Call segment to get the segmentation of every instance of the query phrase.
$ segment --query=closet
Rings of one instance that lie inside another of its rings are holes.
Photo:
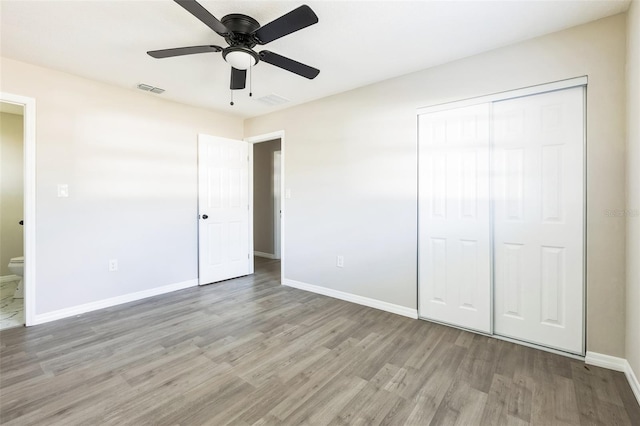
[[[418,284],[420,317],[426,319],[580,355],[584,354],[585,149],[585,103],[586,77],[486,97],[418,110],[419,188]]]

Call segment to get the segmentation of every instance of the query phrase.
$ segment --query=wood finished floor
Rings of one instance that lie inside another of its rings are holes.
[[[572,359],[435,324],[420,321],[278,285],[280,263],[257,258],[256,276],[181,291],[39,326],[0,331],[0,423],[8,425],[217,425],[338,424],[477,425],[640,425],[640,409],[623,374],[591,366]]]

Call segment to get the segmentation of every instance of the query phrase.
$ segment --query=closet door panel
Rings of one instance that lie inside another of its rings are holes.
[[[493,167],[495,287],[494,333],[578,354],[583,354],[584,266],[584,142],[583,87],[569,89],[493,103]]]
[[[474,106],[420,115],[419,120],[419,311],[421,317],[488,333],[491,332],[491,312],[489,186],[489,104]]]

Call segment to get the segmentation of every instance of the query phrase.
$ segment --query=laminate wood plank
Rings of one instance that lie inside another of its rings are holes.
[[[333,350],[299,374],[305,377],[306,381],[296,388],[289,392],[289,396],[268,413],[278,418],[282,421],[300,407],[304,405],[318,390],[338,376],[343,376],[339,373],[350,363],[353,363],[357,356],[364,352],[364,348],[358,346],[356,341],[348,340]]]
[[[637,423],[633,424],[627,414],[623,407],[620,406],[607,401],[597,399],[595,403],[596,405],[596,410],[601,424],[605,424],[613,426],[637,426]]]
[[[468,350],[452,343],[441,340],[439,346],[434,350],[422,369],[408,369],[406,386],[401,390],[401,396],[407,399],[424,404],[429,400],[439,405],[450,383],[460,371],[461,364]]]
[[[511,392],[509,396],[508,413],[509,416],[519,419],[528,424],[531,420],[531,409],[533,397],[534,383],[533,378],[516,372],[511,387]]]
[[[404,391],[408,386],[410,379],[409,374],[410,376],[409,370],[404,368],[400,368],[384,387],[385,390],[394,394],[401,396]]]
[[[487,404],[488,396],[487,394],[474,388],[467,383],[461,380],[457,380],[452,384],[440,405],[430,424],[443,424],[466,425],[472,424],[476,422],[482,417],[484,409]],[[440,421],[440,416],[444,413],[445,418],[449,418],[454,421],[448,422]]]
[[[575,389],[573,380],[567,378],[562,376],[554,375],[555,403],[555,418],[557,422],[567,424],[579,424],[580,421],[578,408],[576,398]]]
[[[536,356],[534,370],[534,386],[532,398],[531,417],[532,424],[552,424],[556,423],[556,414],[557,410],[556,405],[557,398],[555,386],[554,376],[552,372],[545,368],[551,363],[543,362],[545,357]]]
[[[383,369],[376,382],[370,381],[363,387],[361,391],[356,394],[342,409],[333,416],[329,424],[334,425],[349,425],[353,423],[358,416],[359,413],[369,405],[373,399],[375,394],[381,390],[380,381],[386,383],[391,375],[387,369]],[[387,368],[393,368],[390,364]]]
[[[355,420],[355,424],[372,425],[379,425],[390,418],[389,414],[400,410],[406,401],[398,396],[388,392],[385,390],[380,390],[371,398],[370,403],[361,409],[357,415]]]
[[[304,405],[298,407],[282,420],[284,424],[298,424],[325,425],[329,423],[352,398],[366,386],[367,381],[355,376],[349,376],[339,375],[331,383],[327,383],[313,394]]]
[[[415,404],[411,402],[404,399],[400,398],[380,421],[380,425],[401,425],[405,424],[410,425],[411,423],[407,420],[413,409]]]
[[[591,366],[572,364],[572,376],[575,383],[576,397],[576,401],[578,406],[580,421],[581,424],[596,425],[600,423],[597,410],[596,403],[597,397],[595,391],[592,387],[592,382],[589,377],[593,374],[591,371]]]
[[[404,364],[405,367],[410,367],[416,369],[421,369],[446,332],[451,330],[447,327],[435,324],[432,325],[434,326],[424,330],[422,334],[418,336],[418,340],[414,346],[409,357]]]
[[[510,397],[512,396],[512,381],[508,378],[497,374],[493,376],[492,383],[488,393],[486,403],[480,418],[481,418],[480,424],[494,425],[503,424],[508,424],[509,404]]]
[[[590,368],[593,374],[589,377],[592,382],[592,387],[595,391],[597,399],[603,401],[622,407],[625,406],[619,394],[617,386],[613,379],[613,375],[608,371],[603,368],[592,366]]]
[[[465,379],[469,382],[471,386],[483,392],[488,393],[491,387],[499,365],[503,357],[500,353],[505,349],[501,341],[493,339],[487,339],[483,336],[479,335],[473,337],[474,342],[469,350],[469,354],[465,358],[462,367],[465,373]]]
[[[637,404],[635,399],[633,393],[628,392],[629,388],[629,384],[624,374],[614,374],[613,379],[617,388],[619,394],[623,403],[624,407],[627,412],[628,417],[633,425],[640,425],[640,404]]]
[[[164,417],[183,406],[187,401],[186,393],[205,382],[221,377],[227,377],[233,369],[229,364],[212,364],[205,368],[200,364],[189,365],[185,366],[180,375],[169,378],[154,389],[150,389],[144,385],[132,388],[131,393],[106,401],[106,406],[101,415],[90,418],[87,424],[111,424],[115,425],[133,423],[132,419],[139,419],[138,424],[145,423],[151,423],[151,417],[157,423]]]
[[[198,394],[196,398],[190,393],[195,393],[195,390],[188,392],[187,399],[190,403],[159,420],[158,423],[171,424],[213,424],[208,421],[222,408],[238,399],[242,398],[254,389],[250,384],[241,381],[236,378],[232,378],[229,382],[217,389],[213,390],[209,388],[208,383],[202,386],[203,390],[206,389],[206,392]]]
[[[116,376],[100,376],[87,383],[76,383],[76,386],[60,393],[44,395],[40,392],[37,399],[20,400],[18,404],[10,405],[7,410],[3,408],[1,419],[3,423],[13,420],[16,425],[31,423],[37,424],[44,419],[49,420],[73,410],[84,410],[103,398],[122,391],[127,385],[123,378]]]
[[[291,386],[295,386],[298,382],[293,382],[285,384],[277,377],[272,377],[262,385],[254,388],[254,390],[246,394],[244,398],[239,398],[223,406],[220,406],[216,412],[211,414],[207,421],[208,424],[216,425],[227,424],[252,424],[258,421],[263,417],[265,412],[267,412],[285,398],[287,394],[286,390]],[[299,377],[300,384],[304,379]]]

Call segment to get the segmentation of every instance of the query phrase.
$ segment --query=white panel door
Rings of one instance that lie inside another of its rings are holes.
[[[198,138],[199,230],[199,284],[201,285],[250,274],[249,255],[249,221],[248,196],[249,192],[248,173],[248,142],[222,138],[200,134]]]
[[[443,322],[487,333],[491,333],[491,286],[489,172],[489,103],[473,106],[419,115],[419,311],[422,318]]]
[[[584,354],[583,320],[584,298],[583,288],[584,216],[584,146],[583,87],[569,89],[493,103],[494,230],[495,282],[495,333],[501,335],[574,353]]]

